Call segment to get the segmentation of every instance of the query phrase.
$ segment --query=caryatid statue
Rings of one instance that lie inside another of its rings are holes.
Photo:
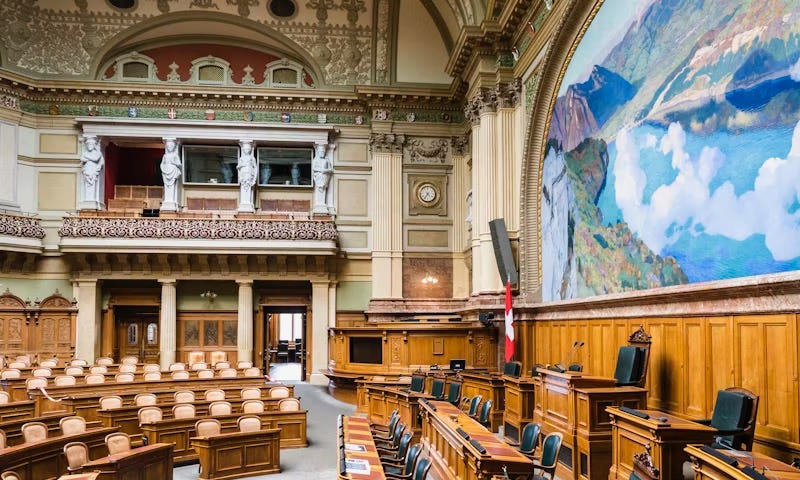
[[[82,196],[79,209],[84,210],[101,210],[103,206],[101,199],[101,185],[103,181],[102,174],[105,162],[100,143],[96,135],[85,135],[81,135],[81,142],[83,146],[81,157],[81,188]]]
[[[238,210],[240,212],[249,212],[251,213],[255,211],[253,200],[253,188],[256,183],[258,175],[257,161],[254,154],[254,140],[240,140],[240,144],[241,152],[237,164],[238,180],[240,188],[240,196]]]
[[[314,157],[312,163],[312,175],[314,184],[313,203],[313,213],[333,213],[332,197],[332,193],[329,188],[330,182],[333,172],[333,154],[335,150],[335,144],[330,144],[316,143],[314,151]]]
[[[180,179],[182,172],[182,165],[178,146],[178,142],[176,138],[164,138],[165,151],[160,166],[164,188],[164,194],[161,206],[161,211],[177,211],[178,207],[178,198]]]

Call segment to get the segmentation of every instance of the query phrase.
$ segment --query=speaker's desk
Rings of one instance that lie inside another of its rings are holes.
[[[504,442],[496,438],[494,434],[456,407],[447,402],[439,401],[420,401],[423,426],[421,442],[425,455],[431,459],[434,477],[443,480],[488,480],[494,475],[501,475],[505,466],[512,479],[519,475],[526,476],[532,472],[532,461]]]
[[[83,473],[100,472],[97,478],[99,480],[141,480],[160,479],[169,480],[173,478],[172,444],[166,444],[162,443],[136,448],[126,452],[106,456],[89,462],[83,465],[80,471]]]
[[[236,432],[207,436],[191,438],[192,447],[199,453],[200,472],[198,480],[225,480],[280,472],[280,429],[275,428],[249,432]]]
[[[403,388],[408,388],[410,384],[410,381],[405,381],[401,382],[397,380],[391,380],[377,381],[360,378],[355,380],[356,388],[356,403],[357,411],[363,413],[368,413],[369,409],[369,405],[367,393],[367,386],[379,385],[383,386]]]
[[[771,457],[757,452],[752,452],[725,450],[715,450],[699,445],[689,445],[685,449],[692,462],[695,480],[751,480],[755,479],[780,480],[800,480],[800,470]]]
[[[399,412],[400,418],[411,430],[413,434],[413,442],[418,442],[422,429],[419,414],[420,410],[419,399],[433,399],[430,395],[411,391],[407,388],[388,386],[379,384],[371,385],[367,384],[365,389],[368,407],[368,417],[372,423],[387,424],[391,413],[396,408]]]
[[[492,400],[492,407],[490,415],[491,426],[492,432],[498,432],[500,427],[503,423],[505,404],[505,387],[503,377],[500,373],[484,372],[465,371],[461,374],[462,380],[462,396],[471,398],[477,395],[481,395],[483,401]]]
[[[349,416],[342,418],[342,432],[338,439],[340,459],[338,478],[342,480],[385,480],[385,473],[370,430],[370,423],[366,418]],[[369,472],[359,473],[347,470],[347,460],[366,461],[369,466]],[[357,451],[348,447],[357,448],[363,447],[363,451]]]
[[[607,479],[611,465],[612,446],[610,417],[604,407],[623,406],[636,409],[646,408],[646,390],[638,387],[618,387],[614,378],[594,376],[581,372],[557,372],[538,367],[539,376],[532,379],[535,385],[535,421],[541,424],[544,435],[558,431],[564,436],[556,474],[560,479],[587,478],[591,480]]]
[[[533,377],[518,377],[506,375],[501,376],[504,386],[504,409],[503,413],[504,439],[508,442],[515,445],[519,444],[522,430],[525,425],[534,421],[535,392],[535,383]]]
[[[617,407],[608,407],[605,411],[609,414],[612,427],[612,464],[608,479],[628,479],[633,469],[633,455],[646,451],[646,445],[650,446],[650,454],[653,459],[653,464],[661,473],[661,479],[681,478],[683,463],[690,460],[684,449],[690,443],[708,444],[712,442],[717,429],[655,410],[637,410],[639,414],[650,416],[646,418],[621,410]]]

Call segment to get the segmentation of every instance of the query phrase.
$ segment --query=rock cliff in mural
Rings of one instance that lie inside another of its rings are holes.
[[[542,259],[543,299],[547,301],[800,269],[800,0],[763,0],[758,2],[723,0],[606,0],[579,44],[567,70],[552,115],[542,179]]]

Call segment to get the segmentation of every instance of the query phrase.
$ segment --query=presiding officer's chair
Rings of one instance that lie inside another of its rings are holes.
[[[425,375],[412,375],[410,387],[409,386],[410,391],[419,393],[423,392],[424,388],[425,380]]]
[[[521,374],[521,362],[508,362],[504,364],[503,375],[514,377],[519,377]]]
[[[444,395],[445,379],[443,378],[433,378],[430,394],[436,400],[444,400]]]
[[[614,377],[617,381],[617,386],[637,386],[641,388],[645,388],[648,367],[651,341],[651,337],[641,326],[629,336],[628,346],[624,346],[619,349]]]
[[[711,419],[700,420],[697,422],[718,429],[718,434],[712,447],[751,451],[754,437],[759,399],[757,395],[744,388],[735,387],[718,391],[713,413]]]

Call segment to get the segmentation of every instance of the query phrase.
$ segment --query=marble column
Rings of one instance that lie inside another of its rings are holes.
[[[320,385],[328,385],[328,378],[321,371],[327,369],[328,365],[328,329],[330,320],[330,302],[329,298],[330,290],[330,283],[326,278],[325,280],[312,280],[312,302],[311,309],[312,313],[311,318],[312,322],[310,343],[311,347],[311,362],[306,364],[307,368],[310,372],[310,383]]]
[[[253,361],[253,279],[240,279],[236,281],[238,285],[238,315],[237,344],[237,361]]]
[[[76,340],[75,357],[93,363],[100,351],[101,329],[101,295],[99,289],[99,282],[95,279],[89,280],[78,280],[77,285],[78,312],[76,320]]]
[[[161,286],[160,327],[160,365],[162,370],[167,370],[171,364],[176,362],[176,339],[177,333],[176,322],[177,304],[176,279],[160,279]]]
[[[328,298],[329,298],[328,319],[328,326],[331,328],[335,328],[337,319],[336,320],[337,302],[337,281],[331,281],[329,285]]]
[[[402,204],[403,200],[402,175],[402,149],[406,139],[403,135],[387,134],[372,134],[371,143],[373,168],[371,202],[375,210],[373,217],[372,289],[372,298],[402,298]]]
[[[454,197],[453,214],[454,221],[453,230],[453,298],[467,298],[470,293],[469,287],[470,283],[468,267],[465,258],[464,251],[469,248],[471,241],[471,220],[467,220],[471,213],[471,209],[467,203],[467,199],[470,189],[470,162],[467,143],[469,139],[465,137],[453,137],[452,141],[453,161],[453,177],[454,181],[453,192]]]

